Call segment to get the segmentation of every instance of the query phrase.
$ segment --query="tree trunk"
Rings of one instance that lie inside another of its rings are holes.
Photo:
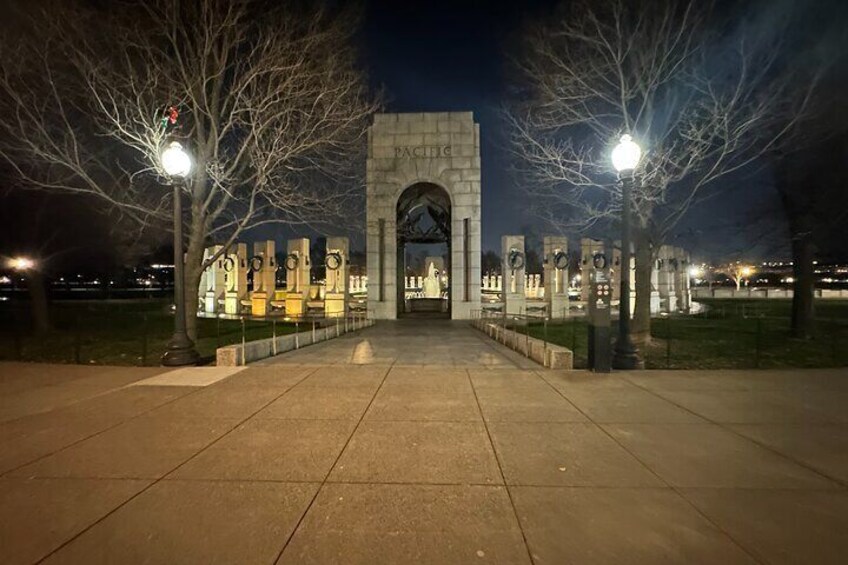
[[[196,342],[197,338],[197,334],[199,298],[199,287],[201,275],[200,263],[200,259],[193,260],[188,253],[184,272],[185,280],[185,286],[186,330],[189,338]]]
[[[814,322],[814,291],[815,281],[813,263],[815,248],[810,232],[794,235],[792,242],[793,270],[794,277],[791,322],[790,332],[792,336],[806,339],[812,337]]]
[[[192,189],[191,212],[188,228],[188,244],[184,254],[185,261],[184,270],[185,282],[186,328],[189,338],[196,342],[198,334],[199,287],[202,271],[202,265],[206,240],[205,216],[202,211],[202,199],[198,199],[193,195],[203,193]],[[200,175],[194,178],[195,185],[203,186],[206,182],[206,175]]]
[[[50,328],[49,311],[47,289],[47,282],[41,272],[36,269],[32,271],[29,278],[28,289],[30,297],[33,326],[36,333],[41,334],[48,332]]]
[[[640,344],[649,343],[651,338],[651,309],[650,311],[652,289],[651,282],[651,277],[654,259],[650,241],[644,229],[637,229],[635,233],[635,303],[633,320],[631,327],[632,337],[635,343]]]

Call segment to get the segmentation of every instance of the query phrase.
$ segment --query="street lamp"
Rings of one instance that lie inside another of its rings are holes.
[[[181,366],[197,364],[199,357],[193,342],[188,336],[186,329],[185,294],[184,285],[184,264],[183,249],[181,192],[186,176],[190,173],[192,166],[191,158],[178,142],[171,142],[162,153],[160,159],[162,168],[168,176],[173,187],[174,211],[174,289],[175,311],[174,333],[161,360],[163,366]]]
[[[26,271],[32,269],[35,265],[35,260],[25,257],[20,256],[9,259],[8,266],[12,269],[16,271]]]
[[[611,156],[614,168],[618,171],[622,187],[622,239],[619,312],[619,333],[613,354],[612,364],[615,369],[633,370],[639,367],[638,351],[632,341],[630,333],[630,274],[631,252],[630,244],[631,198],[633,179],[633,171],[638,164],[642,153],[641,149],[637,143],[633,141],[630,135],[625,134],[620,137],[620,142],[613,150]]]

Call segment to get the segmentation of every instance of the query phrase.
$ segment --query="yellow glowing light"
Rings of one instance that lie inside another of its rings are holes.
[[[741,275],[744,277],[749,277],[753,273],[753,269],[749,267],[743,267],[741,271]]]
[[[23,257],[16,257],[11,259],[10,259],[8,263],[10,268],[19,271],[23,271],[31,269],[35,266],[35,261],[29,258]]]

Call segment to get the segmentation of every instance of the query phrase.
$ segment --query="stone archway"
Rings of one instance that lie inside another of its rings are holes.
[[[436,237],[436,233],[415,232],[410,217],[399,213],[409,211],[411,202],[418,211],[429,206],[444,222],[438,237],[445,237],[448,250],[445,268],[449,274],[449,310],[451,319],[469,319],[480,307],[480,196],[481,192],[479,126],[475,123],[471,112],[439,113],[377,114],[369,131],[366,190],[368,298],[368,315],[374,319],[396,319],[400,310],[399,305],[404,299],[402,248],[400,239]],[[426,212],[434,221],[428,228],[438,223],[427,208]]]
[[[451,198],[445,189],[433,183],[419,182],[407,187],[398,198],[396,219],[397,271],[397,317],[413,316],[450,317],[450,280],[444,260],[437,264],[433,261],[428,261],[426,255],[422,264],[417,264],[410,270],[409,246],[417,244],[429,249],[431,254],[439,254],[434,249],[443,248],[443,258],[451,258]],[[415,284],[409,292],[405,283],[411,277],[423,281],[420,289]]]

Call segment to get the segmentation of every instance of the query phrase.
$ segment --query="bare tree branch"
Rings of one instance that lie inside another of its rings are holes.
[[[186,187],[187,287],[215,257],[203,261],[203,249],[211,237],[230,245],[246,229],[260,222],[306,223],[334,221],[356,205],[361,191],[367,120],[378,104],[369,94],[352,45],[358,15],[345,10],[333,16],[309,3],[283,2],[276,5],[250,0],[131,0],[103,11],[70,0],[54,3],[28,21],[39,28],[30,41],[5,42],[0,72],[0,159],[8,162],[29,188],[94,195],[144,226],[154,223],[166,230],[170,207],[168,184],[158,158],[166,142],[177,139],[192,153],[194,168]],[[170,106],[180,113],[173,125],[166,117]]]

